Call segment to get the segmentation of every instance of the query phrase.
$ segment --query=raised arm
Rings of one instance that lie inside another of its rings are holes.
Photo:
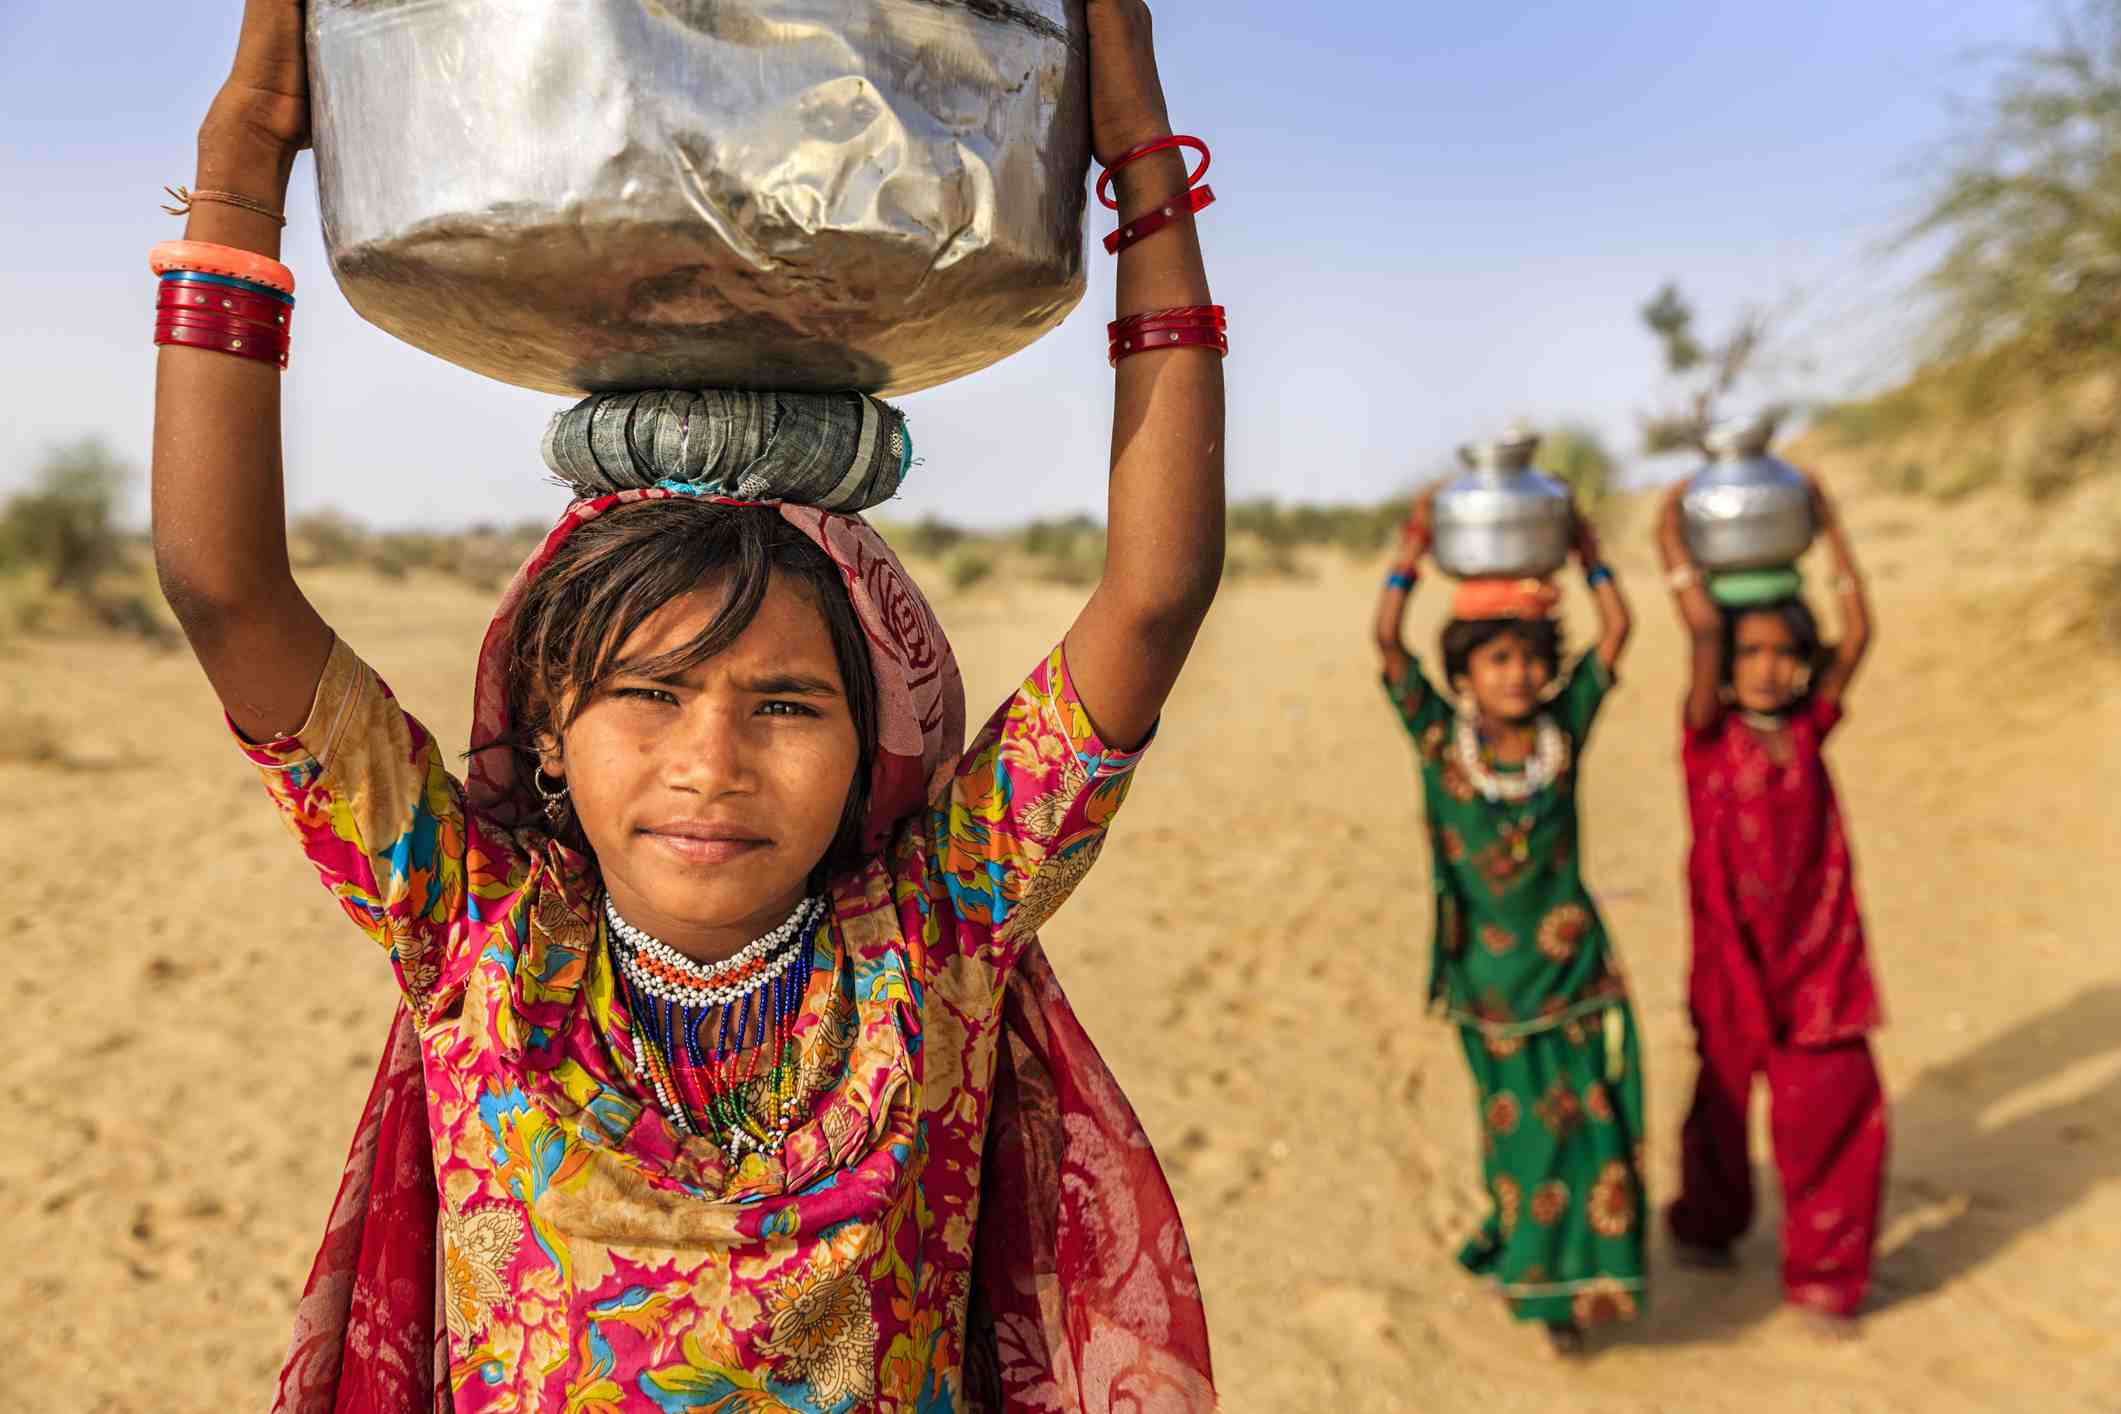
[[[272,365],[196,348],[164,347],[158,354],[153,455],[153,535],[159,581],[216,693],[239,729],[257,741],[302,725],[330,650],[332,634],[294,582],[287,553],[281,459],[280,372]],[[247,0],[235,63],[198,133],[196,188],[232,192],[282,210],[294,156],[308,143],[308,105],[300,0]],[[225,204],[199,202],[190,215],[185,237],[278,257],[280,228],[267,216]]]
[[[1224,388],[1220,359],[1212,349],[1178,348],[1125,357],[1118,365],[1114,403],[1106,565],[1100,583],[1068,634],[1067,649],[1075,689],[1101,735],[1115,746],[1133,748],[1151,732],[1219,586],[1224,550]],[[1101,163],[1172,132],[1153,51],[1150,12],[1140,0],[1088,0],[1094,148]],[[1211,303],[1194,221],[1181,220],[1123,250],[1118,258],[1118,315]],[[1123,222],[1186,191],[1185,155],[1168,151],[1127,165],[1115,177]]]
[[[1864,587],[1846,531],[1834,506],[1816,477],[1807,477],[1812,493],[1815,520],[1826,543],[1834,566],[1834,584],[1841,607],[1841,629],[1832,660],[1827,665],[1815,691],[1828,702],[1840,702],[1870,648],[1871,619]]]
[[[1592,594],[1599,618],[1599,637],[1593,649],[1609,677],[1615,674],[1632,631],[1632,618],[1626,599],[1611,571],[1604,563],[1597,535],[1589,520],[1572,505],[1574,548]]]
[[[1403,618],[1418,578],[1419,566],[1433,538],[1433,504],[1438,487],[1433,485],[1416,496],[1402,529],[1400,544],[1380,592],[1374,618],[1374,635],[1386,681],[1395,683],[1403,677],[1413,656],[1403,640]]]
[[[1707,583],[1684,540],[1680,509],[1686,483],[1674,484],[1663,500],[1658,522],[1658,545],[1667,580],[1690,644],[1690,670],[1684,703],[1684,718],[1689,727],[1699,731],[1712,724],[1721,708],[1723,633],[1721,613],[1708,593]]]

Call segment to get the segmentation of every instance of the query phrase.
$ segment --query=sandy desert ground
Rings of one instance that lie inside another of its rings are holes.
[[[1694,1274],[1658,1260],[1649,1316],[1575,1365],[1552,1364],[1450,1258],[1479,1209],[1470,1090],[1453,1038],[1418,1009],[1427,968],[1421,852],[1409,751],[1377,690],[1364,628],[1376,567],[1325,557],[1307,581],[1246,581],[1228,589],[1100,867],[1048,933],[1049,952],[1162,1151],[1193,1235],[1229,1410],[2121,1410],[2121,660],[2077,625],[2095,607],[2070,569],[2112,526],[2076,503],[2041,511],[1999,499],[1942,508],[1866,495],[1849,512],[1873,573],[1881,639],[1834,752],[1892,1022],[1878,1042],[1893,1099],[1894,1157],[1874,1311],[1861,1344],[1822,1347],[1777,1302],[1773,1203],[1733,1275]],[[19,1018],[0,1070],[0,1308],[15,1331],[17,1407],[87,1410],[229,1410],[261,1407],[391,1007],[387,971],[323,895],[235,753],[190,657],[105,638],[0,647],[0,723],[57,733],[59,761],[0,760],[3,917]],[[1652,1183],[1666,1197],[1693,1063],[1683,1008],[1682,813],[1674,757],[1679,638],[1641,550],[1640,506],[1625,510],[1613,538],[1642,626],[1587,763],[1587,867],[1631,971],[1648,1042]],[[460,584],[330,572],[310,586],[328,616],[450,743],[464,740],[471,654],[491,603]],[[981,713],[1063,631],[1078,601],[1070,590],[990,584],[939,600]]]

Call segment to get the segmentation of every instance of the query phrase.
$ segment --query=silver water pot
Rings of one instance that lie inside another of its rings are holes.
[[[1460,578],[1516,578],[1548,576],[1562,567],[1569,553],[1572,527],[1569,492],[1561,483],[1530,466],[1539,438],[1525,429],[1513,428],[1500,437],[1466,445],[1458,453],[1469,470],[1443,487],[1433,505],[1433,557],[1443,571]]]
[[[355,310],[390,333],[446,360],[510,383],[555,393],[710,386],[901,393],[965,376],[1026,346],[1059,323],[1082,296],[1088,113],[1084,0],[309,0],[308,33],[318,180],[330,267]]]
[[[1815,530],[1810,490],[1800,473],[1767,453],[1776,426],[1771,418],[1718,425],[1707,438],[1712,461],[1693,476],[1681,498],[1682,533],[1692,555],[1703,569],[1716,572],[1774,567],[1794,563],[1809,546]]]

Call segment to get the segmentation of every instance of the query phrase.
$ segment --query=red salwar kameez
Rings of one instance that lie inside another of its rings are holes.
[[[1695,1096],[1682,1133],[1682,1194],[1667,1213],[1674,1236],[1693,1247],[1725,1248],[1749,1227],[1754,1203],[1747,1151],[1746,1111],[1753,1077],[1765,1072],[1772,1102],[1771,1138],[1784,1194],[1783,1279],[1789,1301],[1846,1317],[1860,1309],[1869,1280],[1887,1147],[1886,1106],[1866,1034],[1882,1021],[1854,887],[1852,858],[1821,746],[1842,715],[1838,703],[1815,697],[1795,709],[1776,742],[1730,710],[1702,730],[1686,730],[1683,756],[1693,835],[1689,866],[1693,934],[1690,1004],[1701,1062]]]

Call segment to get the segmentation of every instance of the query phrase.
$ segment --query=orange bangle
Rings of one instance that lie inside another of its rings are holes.
[[[226,276],[258,283],[292,296],[295,289],[295,276],[286,265],[256,252],[205,242],[178,240],[159,243],[150,252],[150,267],[158,276],[174,270]]]

